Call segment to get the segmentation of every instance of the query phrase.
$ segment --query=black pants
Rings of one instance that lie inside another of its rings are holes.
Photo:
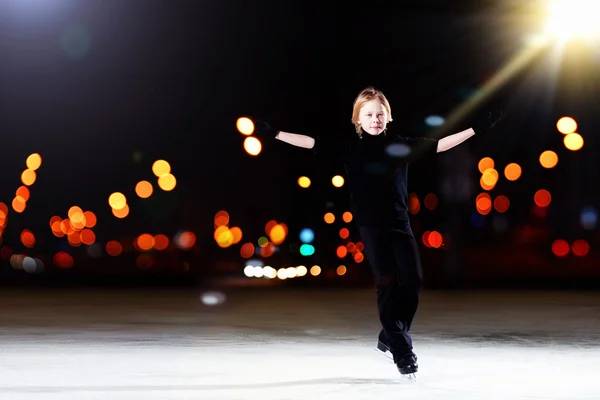
[[[417,310],[422,282],[422,270],[420,256],[417,244],[409,224],[408,223],[396,229],[371,227],[361,227],[360,232],[364,246],[364,250],[374,275],[377,289],[377,302],[380,320],[391,351],[395,358],[413,352],[412,340],[409,333],[412,322]]]

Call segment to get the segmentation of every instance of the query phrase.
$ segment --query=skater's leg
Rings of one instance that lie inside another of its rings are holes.
[[[373,273],[376,285],[377,293],[377,302],[379,317],[383,328],[379,336],[379,341],[392,352],[394,347],[396,347],[395,342],[399,339],[403,342],[405,338],[392,334],[397,331],[397,318],[398,313],[397,296],[395,293],[398,289],[398,279],[393,250],[390,245],[390,237],[385,230],[369,227],[361,227],[360,230],[366,256]],[[406,347],[405,343],[400,343],[398,347],[402,348]]]
[[[394,349],[394,355],[400,356],[412,353],[412,340],[409,333],[419,302],[420,293],[422,282],[422,270],[420,256],[417,243],[411,232],[395,231],[391,231],[391,244],[394,254],[397,271],[398,283],[393,293],[396,314],[394,316],[396,320],[394,331],[391,335],[398,337],[396,345]]]

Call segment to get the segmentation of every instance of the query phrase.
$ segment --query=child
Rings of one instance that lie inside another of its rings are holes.
[[[421,262],[417,243],[411,229],[408,212],[407,170],[411,160],[427,151],[444,152],[456,146],[475,135],[476,131],[472,127],[441,139],[404,137],[387,133],[387,124],[392,121],[391,107],[387,99],[381,91],[368,87],[360,92],[354,102],[352,120],[356,133],[340,141],[273,130],[267,123],[267,131],[277,139],[295,146],[311,149],[316,154],[344,164],[347,176],[353,213],[364,245],[364,250],[374,275],[377,289],[377,302],[379,315],[382,326],[377,347],[382,351],[390,351],[400,374],[413,376],[417,372],[418,366],[409,331],[417,309],[422,281]],[[490,115],[476,128],[477,134],[494,126],[502,117],[502,112]]]

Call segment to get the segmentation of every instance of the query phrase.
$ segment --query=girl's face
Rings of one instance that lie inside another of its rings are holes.
[[[385,130],[389,121],[388,118],[388,114],[385,108],[377,98],[364,104],[359,113],[359,124],[366,133],[373,135],[378,135]]]

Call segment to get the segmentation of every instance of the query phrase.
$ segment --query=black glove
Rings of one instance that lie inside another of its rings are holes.
[[[279,131],[279,130],[273,128],[268,122],[258,119],[250,117],[254,124],[254,135],[260,139],[269,140],[274,140]]]
[[[493,110],[495,111],[490,111],[486,113],[480,118],[478,119],[472,127],[476,134],[481,134],[490,130],[494,127],[505,117],[505,113],[501,110]]]

